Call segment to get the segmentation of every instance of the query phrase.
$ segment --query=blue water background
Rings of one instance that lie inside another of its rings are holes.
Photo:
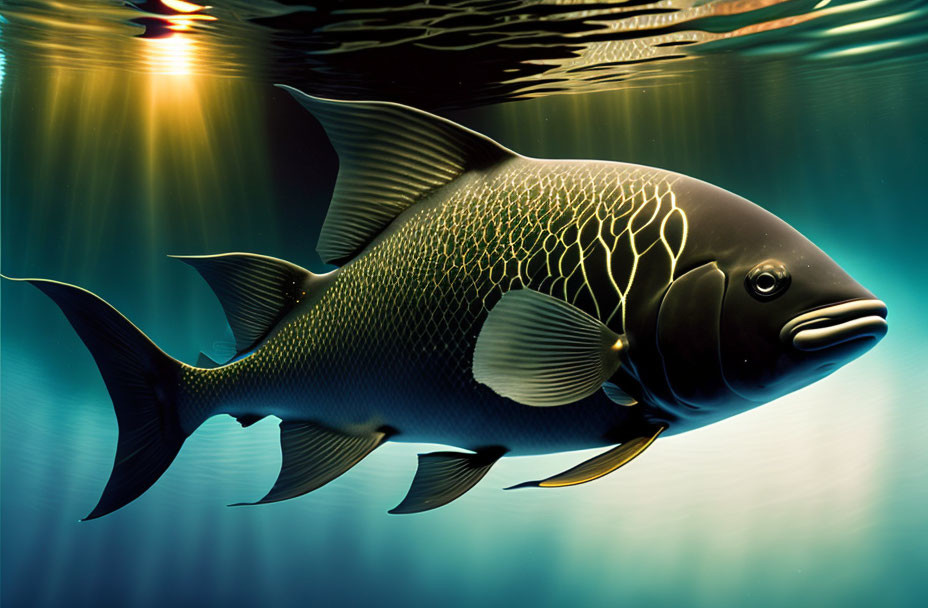
[[[189,439],[172,467],[143,497],[110,516],[82,524],[108,478],[116,443],[116,419],[93,360],[55,305],[29,285],[2,283],[0,561],[3,606],[365,605],[430,606],[522,605],[551,606],[920,606],[928,593],[928,406],[926,299],[928,295],[928,119],[928,65],[901,57],[863,71],[852,64],[824,72],[795,69],[788,58],[759,65],[736,60],[693,78],[688,87],[667,86],[535,99],[446,114],[527,155],[624,160],[676,170],[725,187],[765,206],[807,235],[889,305],[890,333],[873,351],[813,386],[711,427],[660,440],[632,465],[595,483],[567,489],[503,492],[502,487],[559,471],[589,457],[592,452],[505,459],[471,492],[445,508],[412,517],[386,514],[406,494],[418,454],[435,446],[388,444],[333,483],[303,498],[257,508],[228,508],[228,503],[258,499],[271,486],[280,465],[277,420],[269,418],[245,430],[229,417],[212,418]],[[171,153],[154,180],[144,166],[156,152],[135,146],[126,126],[140,109],[126,99],[126,115],[87,117],[103,110],[62,99],[49,111],[47,76],[8,64],[2,91],[2,268],[5,275],[50,277],[84,286],[110,301],[169,353],[189,362],[229,332],[214,297],[194,271],[164,255],[248,251],[281,257],[315,270],[324,270],[313,248],[335,176],[336,161],[317,124],[264,82],[224,84],[227,99],[204,107],[203,146],[179,149],[168,125],[161,141]]]

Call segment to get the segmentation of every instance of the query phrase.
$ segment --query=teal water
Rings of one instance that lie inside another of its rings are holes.
[[[528,83],[467,98],[465,90],[436,96],[424,74],[418,85],[432,108],[526,155],[621,160],[672,169],[720,185],[768,208],[808,236],[889,306],[890,333],[873,351],[810,387],[719,424],[661,440],[627,468],[594,483],[565,489],[504,492],[500,488],[569,468],[595,452],[503,459],[473,491],[446,507],[412,517],[385,514],[405,496],[422,445],[390,443],[333,483],[300,499],[253,508],[227,508],[228,503],[257,499],[269,489],[280,466],[277,421],[269,418],[245,430],[229,417],[212,418],[188,440],[171,469],[140,499],[102,519],[80,523],[96,502],[110,470],[116,443],[116,419],[93,360],[55,305],[33,287],[3,282],[0,351],[0,598],[4,606],[320,605],[761,606],[921,606],[928,591],[928,448],[925,300],[928,296],[925,169],[928,159],[928,56],[925,52],[925,6],[918,2],[880,2],[801,24],[696,46],[687,60],[670,60],[650,73],[602,87],[569,79],[559,85]],[[191,363],[199,350],[222,352],[229,331],[214,296],[194,272],[165,255],[248,251],[282,257],[318,272],[315,242],[338,166],[318,124],[269,83],[289,73],[271,59],[283,36],[236,21],[235,46],[223,34],[224,14],[188,39],[123,36],[121,8],[101,2],[98,13],[57,15],[60,5],[24,6],[0,5],[4,73],[0,91],[3,274],[53,278],[87,287],[116,306],[167,352]],[[757,22],[813,12],[813,3],[771,3]],[[382,96],[412,103],[417,91],[406,81]],[[748,24],[718,21],[692,31],[733,31]]]

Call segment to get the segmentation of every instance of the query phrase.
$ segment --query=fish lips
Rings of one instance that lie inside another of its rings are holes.
[[[780,332],[780,339],[798,350],[807,352],[822,351],[843,345],[852,346],[852,344],[863,346],[869,341],[871,346],[880,340],[888,332],[887,308],[884,302],[874,299],[861,299],[826,306],[798,315],[785,324]]]

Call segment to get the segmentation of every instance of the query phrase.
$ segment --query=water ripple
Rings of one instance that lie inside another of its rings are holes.
[[[928,9],[918,0],[683,0],[596,2],[562,0],[448,1],[424,4],[399,0],[380,2],[322,2],[309,6],[290,0],[225,0],[208,7],[176,0],[150,0],[133,4],[96,0],[80,3],[14,0],[3,5],[3,52],[17,62],[37,62],[70,69],[90,69],[96,66],[179,75],[245,77],[270,82],[285,82],[327,97],[389,99],[428,108],[465,107],[559,93],[581,93],[671,82],[679,76],[712,63],[711,57],[734,53],[757,60],[791,56],[819,69],[822,63],[881,61],[893,56],[923,54],[928,50]]]

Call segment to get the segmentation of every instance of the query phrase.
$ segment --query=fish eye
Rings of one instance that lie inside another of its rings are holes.
[[[776,297],[784,292],[790,284],[790,275],[785,265],[775,260],[765,260],[757,265],[748,272],[745,281],[746,288],[751,295],[760,300],[768,300]]]

